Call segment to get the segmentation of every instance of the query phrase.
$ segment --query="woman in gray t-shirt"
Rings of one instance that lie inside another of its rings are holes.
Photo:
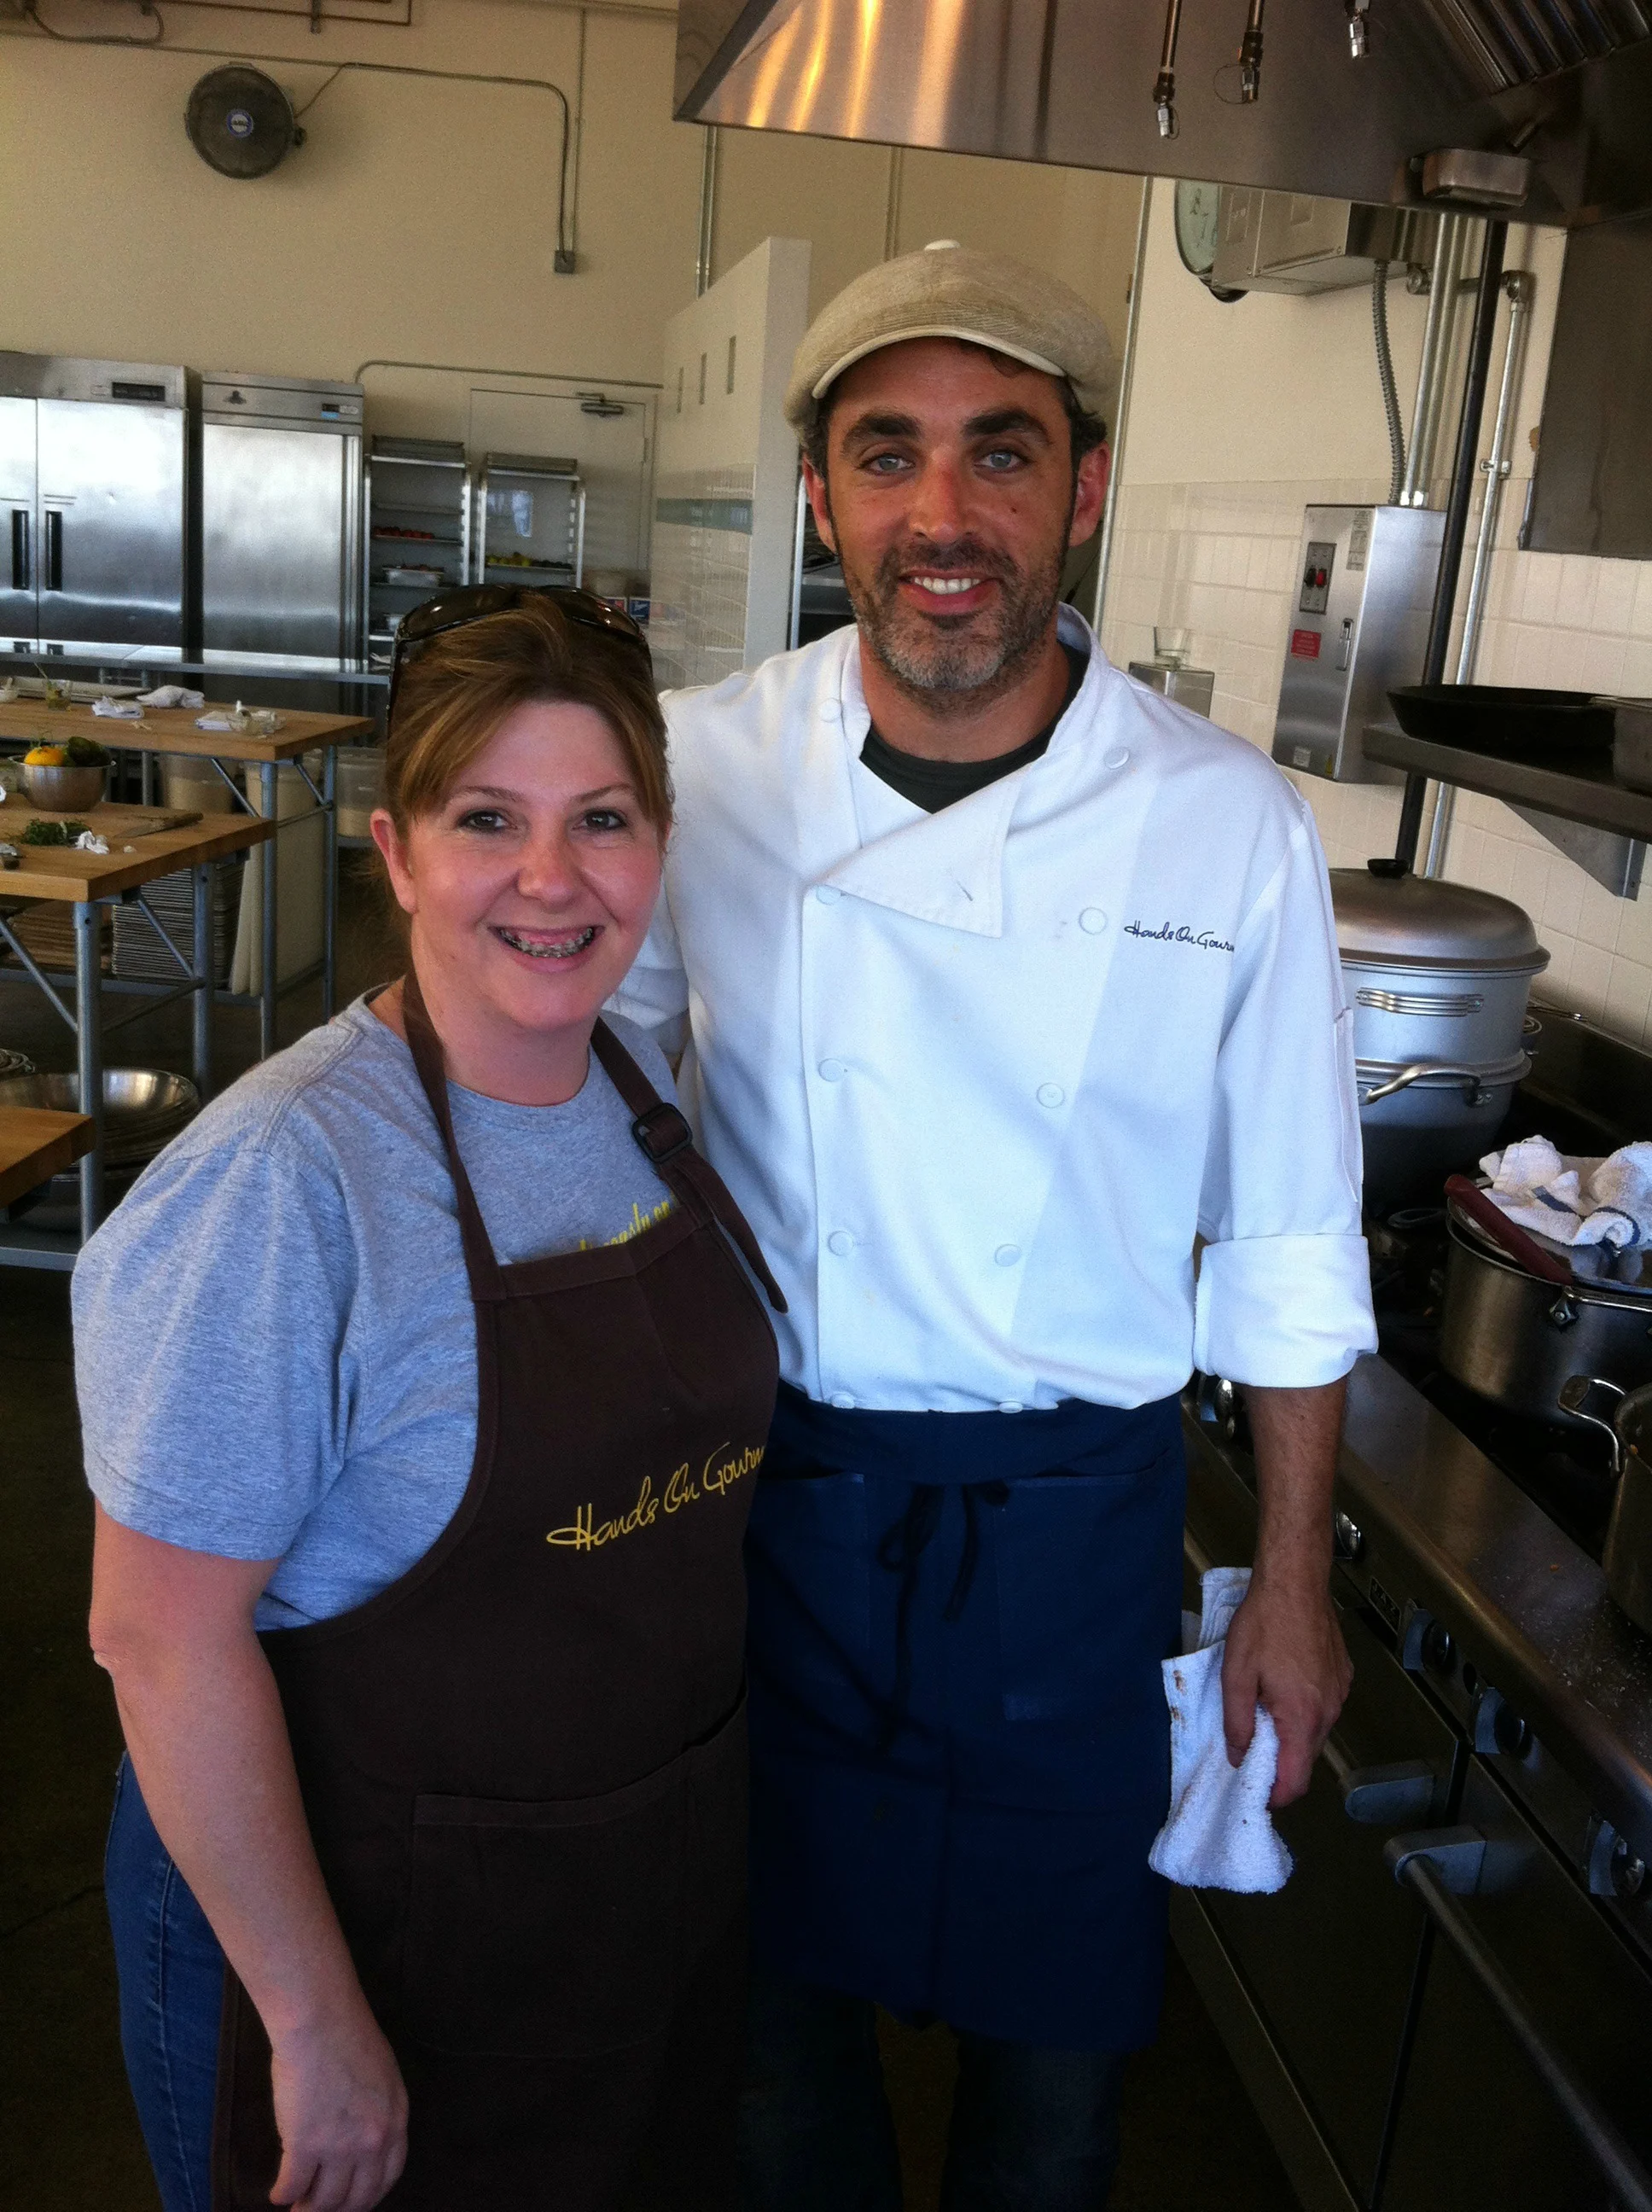
[[[652,2203],[711,2207],[728,2191],[738,1991],[731,1936],[637,1917],[636,1892],[739,1899],[738,1815],[701,1822],[712,1856],[686,1869],[671,1855],[694,1823],[656,1811],[728,1768],[738,1806],[741,1529],[774,1390],[773,1339],[717,1224],[761,1256],[688,1139],[659,1055],[624,1023],[596,1029],[652,918],[670,809],[662,726],[640,634],[586,595],[487,588],[429,603],[404,625],[376,838],[410,927],[410,974],[239,1082],[153,1165],[83,1254],[75,1279],[77,1376],[97,1528],[92,1641],[113,1679],[127,1741],[108,1866],[128,2065],[167,2210],[208,2202],[216,2100],[219,2203],[367,2208],[398,2179],[409,2208],[521,2202],[520,2171],[574,2212],[660,2175]],[[684,1990],[656,1984],[658,1959],[695,1965],[695,2097],[682,2099],[672,2033]],[[280,2137],[280,2172],[257,2171],[258,2098]]]

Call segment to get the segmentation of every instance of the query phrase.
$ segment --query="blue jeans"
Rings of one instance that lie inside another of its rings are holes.
[[[154,1827],[128,1759],[123,1758],[118,1775],[114,1810],[106,1856],[105,1887],[118,1978],[122,2047],[128,2076],[165,2212],[210,2212],[212,2129],[224,1971],[224,1955],[197,1900],[179,1873]]]
[[[744,2212],[901,2212],[902,2189],[893,2124],[884,2087],[872,2002],[759,1973],[753,1978],[750,2038],[740,2120]],[[1121,2054],[1036,2050],[962,2033],[958,2037],[958,2070],[943,2185],[942,2212],[1103,2212],[1118,2159],[1118,2105],[1125,2061]]]

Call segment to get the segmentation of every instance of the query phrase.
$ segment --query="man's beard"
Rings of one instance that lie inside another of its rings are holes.
[[[1044,646],[1059,597],[1065,552],[1057,546],[1031,570],[1022,570],[1005,556],[967,538],[940,552],[912,539],[886,551],[872,577],[863,576],[843,562],[845,581],[863,641],[896,684],[933,713],[971,713],[1011,690]],[[992,577],[1000,588],[987,612],[957,617],[930,616],[910,607],[901,596],[901,576],[914,572]]]

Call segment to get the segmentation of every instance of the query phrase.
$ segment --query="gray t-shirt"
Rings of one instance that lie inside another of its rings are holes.
[[[234,1559],[279,1559],[256,1616],[258,1627],[288,1626],[346,1611],[396,1580],[428,1549],[457,1510],[471,1468],[477,1429],[476,1336],[451,1178],[438,1130],[405,1043],[361,1001],[237,1081],[151,1164],[81,1255],[73,1279],[76,1372],[88,1482],[105,1510],[121,1524],[171,1544]],[[631,1136],[629,1111],[593,1056],[581,1091],[559,1107],[517,1107],[449,1085],[456,1137],[497,1255],[504,1264],[629,1238],[671,1208],[671,1198]],[[637,1028],[610,1015],[610,1024],[662,1097],[675,1097],[665,1059]]]

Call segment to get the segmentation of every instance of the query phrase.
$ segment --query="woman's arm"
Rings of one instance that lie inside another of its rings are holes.
[[[111,1674],[129,1751],[150,1815],[261,2017],[270,2040],[276,2116],[284,2154],[272,2201],[308,2212],[367,2212],[398,2178],[405,2160],[406,2097],[395,2059],[364,1998],[319,1870],[305,1817],[276,1686],[252,1627],[256,1602],[276,1562],[246,1562],[183,1549],[128,1529],[97,1509],[90,1635],[94,1657]]]

